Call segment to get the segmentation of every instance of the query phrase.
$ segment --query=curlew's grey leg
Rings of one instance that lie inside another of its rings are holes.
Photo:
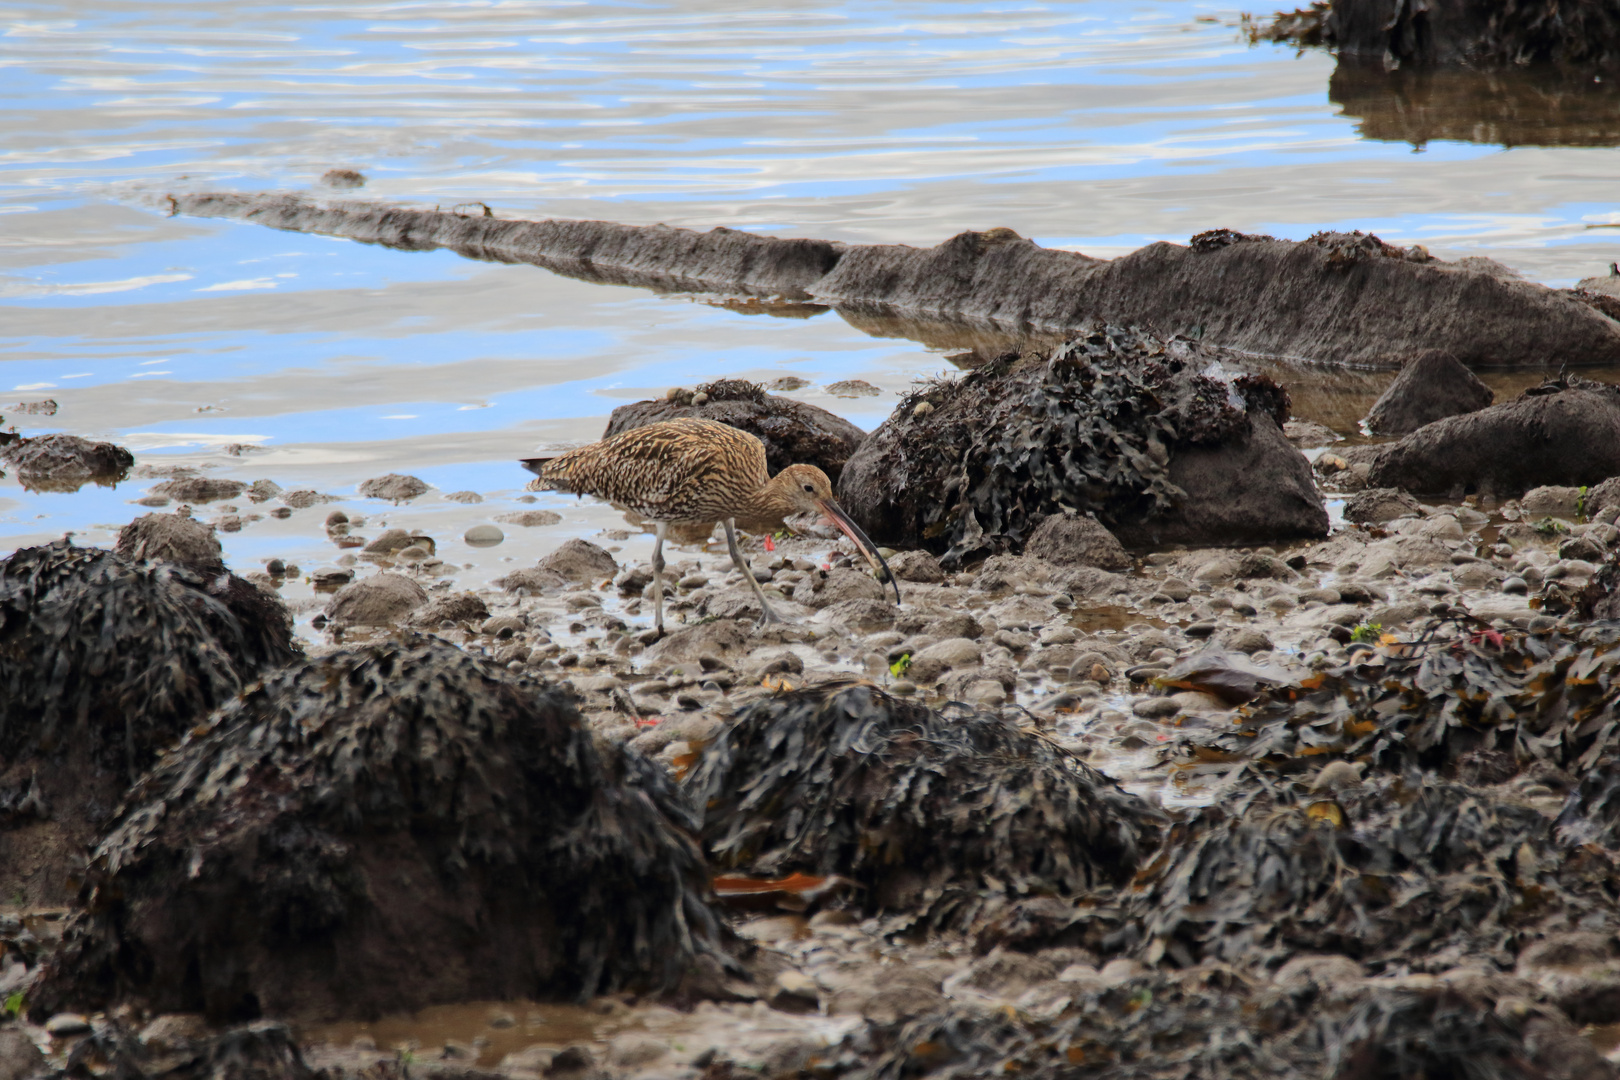
[[[728,517],[723,523],[729,551],[734,563],[743,574],[759,600],[762,610],[760,625],[776,622],[786,622],[783,618],[775,613],[768,604],[761,588],[741,554],[735,537],[734,519]]]
[[[654,578],[653,582],[655,611],[655,633],[661,637],[664,633],[663,616],[663,573],[665,562],[662,551],[667,527],[665,522],[657,522],[652,563]]]

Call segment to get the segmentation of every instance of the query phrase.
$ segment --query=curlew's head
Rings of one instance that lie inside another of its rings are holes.
[[[822,470],[812,465],[796,464],[783,469],[767,484],[775,501],[787,508],[787,515],[815,514],[823,517],[850,538],[876,573],[880,581],[889,584],[894,590],[896,602],[901,600],[897,580],[874,544],[846,513],[835,498],[830,480]]]

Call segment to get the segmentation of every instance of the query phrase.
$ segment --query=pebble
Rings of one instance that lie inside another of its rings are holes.
[[[464,535],[464,540],[469,546],[478,547],[490,547],[500,544],[504,539],[504,533],[497,526],[490,524],[479,524],[468,529]]]
[[[1149,719],[1167,718],[1176,714],[1181,710],[1181,704],[1169,697],[1147,697],[1136,700],[1132,705],[1132,712],[1137,716]]]
[[[87,1033],[91,1030],[91,1026],[87,1018],[83,1014],[69,1013],[60,1013],[51,1017],[45,1024],[45,1029],[50,1036],[57,1038]]]
[[[1507,578],[1502,582],[1501,591],[1506,594],[1513,595],[1523,595],[1527,593],[1529,587],[1525,578],[1515,575]]]

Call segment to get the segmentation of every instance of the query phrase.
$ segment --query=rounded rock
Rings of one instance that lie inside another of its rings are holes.
[[[464,540],[469,546],[478,547],[491,547],[500,544],[504,539],[504,533],[497,526],[490,524],[479,524],[468,529],[464,535]]]

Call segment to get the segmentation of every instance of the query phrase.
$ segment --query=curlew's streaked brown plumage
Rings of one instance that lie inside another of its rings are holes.
[[[894,588],[897,604],[900,600],[898,584],[874,545],[836,503],[828,477],[817,467],[802,464],[785,467],[772,478],[768,473],[764,446],[755,436],[724,424],[698,418],[681,418],[647,425],[553,457],[525,459],[522,464],[552,490],[595,496],[634,511],[656,524],[654,571],[655,631],[663,633],[662,548],[668,525],[722,521],[732,559],[755,593],[762,607],[762,623],[782,620],[771,608],[737,546],[735,520],[779,520],[801,513],[821,514],[850,538],[877,572]]]

